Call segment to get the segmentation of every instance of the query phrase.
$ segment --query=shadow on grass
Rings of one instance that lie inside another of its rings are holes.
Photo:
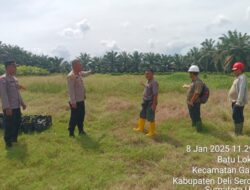
[[[222,129],[223,130],[218,130],[217,128],[212,125],[204,124],[203,129],[201,133],[202,134],[207,135],[211,135],[217,138],[222,140],[223,141],[232,141],[234,140],[230,134],[228,133],[231,131],[226,131]]]
[[[172,137],[165,134],[159,134],[153,138],[155,142],[162,143],[167,143],[177,148],[183,146],[183,144],[179,141],[176,139],[175,139]]]
[[[7,150],[7,154],[6,155],[7,159],[14,160],[18,160],[22,162],[24,162],[26,159],[28,155],[27,152],[27,144],[25,143],[17,143],[19,144],[14,144],[13,147]]]
[[[247,126],[244,126],[243,129],[243,135],[247,135],[245,136],[250,137],[250,130],[247,130],[247,128],[246,130]],[[245,128],[245,131],[244,130]]]
[[[96,152],[103,153],[103,150],[100,149],[100,142],[104,137],[105,139],[105,135],[103,133],[103,135],[96,140],[95,140],[88,135],[82,136],[76,138],[77,142],[81,145],[82,148],[86,150],[90,150]]]

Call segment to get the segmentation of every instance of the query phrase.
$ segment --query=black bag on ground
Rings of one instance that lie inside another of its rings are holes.
[[[52,117],[47,115],[46,116],[38,115],[29,115],[27,116],[22,116],[21,120],[20,133],[22,132],[26,133],[33,132],[40,132],[44,131],[48,129],[52,126]],[[3,115],[4,114],[0,113],[0,129],[3,129]]]
[[[25,133],[34,132],[40,132],[44,131],[48,129],[52,126],[52,117],[50,116],[35,115],[31,115],[29,116],[23,116],[22,119],[21,125],[21,129],[20,131]]]
[[[208,86],[204,83],[201,94],[200,95],[200,101],[203,105],[204,104],[208,101],[210,93]]]
[[[35,118],[34,127],[35,131],[40,132],[41,132],[48,129],[52,126],[52,117],[50,116],[36,116]]]
[[[22,119],[20,128],[20,132],[28,133],[29,132],[33,132],[34,130],[33,125],[33,121],[31,116],[23,116]]]

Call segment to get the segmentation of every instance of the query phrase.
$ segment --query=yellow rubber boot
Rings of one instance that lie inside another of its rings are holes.
[[[151,137],[152,137],[157,133],[155,131],[156,127],[155,122],[150,122],[149,132],[146,134],[146,136]]]
[[[141,118],[138,120],[138,127],[133,129],[134,131],[143,132],[144,130],[145,123],[145,119]]]

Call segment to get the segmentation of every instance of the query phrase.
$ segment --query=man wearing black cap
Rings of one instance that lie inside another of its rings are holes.
[[[0,92],[2,104],[2,107],[4,115],[4,139],[6,144],[6,148],[8,148],[12,147],[12,143],[17,141],[18,135],[18,131],[20,127],[21,121],[21,112],[20,107],[22,107],[24,111],[26,108],[26,106],[21,96],[19,91],[20,87],[16,78],[15,79],[16,69],[17,66],[15,60],[7,60],[5,63],[5,67],[6,73],[0,77]]]

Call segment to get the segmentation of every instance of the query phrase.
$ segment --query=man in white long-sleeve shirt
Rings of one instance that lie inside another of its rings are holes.
[[[83,72],[81,63],[79,59],[76,59],[72,61],[72,71],[68,74],[67,78],[68,86],[69,98],[69,102],[71,110],[71,112],[68,130],[69,130],[69,136],[74,137],[74,131],[76,126],[77,126],[79,131],[79,135],[85,135],[84,126],[85,108],[85,104],[86,94],[84,85],[83,81],[83,77],[85,77],[91,74],[92,73],[91,71]]]
[[[12,147],[12,142],[17,142],[18,138],[18,132],[20,127],[21,121],[21,111],[20,107],[22,107],[25,111],[26,107],[26,106],[21,96],[19,89],[20,89],[20,84],[19,86],[18,81],[15,76],[16,72],[16,65],[17,67],[15,60],[6,60],[5,65],[6,72],[5,74],[1,76],[0,83],[0,90],[2,106],[3,111],[4,115],[4,139],[6,144],[6,148],[8,148]]]
[[[246,75],[243,74],[244,68],[244,64],[240,62],[236,62],[233,66],[233,68],[232,69],[236,77],[231,88],[229,92],[229,99],[232,104],[232,108],[233,112],[232,116],[234,121],[235,129],[235,133],[238,137],[238,135],[242,135],[244,122],[244,115],[243,110],[244,112],[244,107],[248,102],[248,84]]]

